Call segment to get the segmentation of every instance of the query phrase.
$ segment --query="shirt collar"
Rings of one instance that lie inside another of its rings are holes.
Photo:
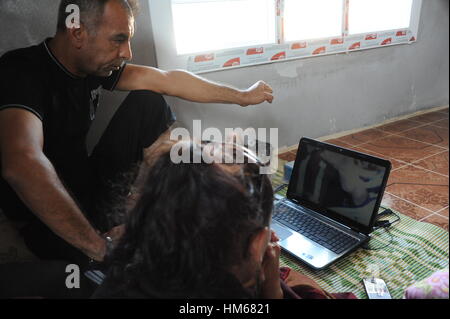
[[[69,76],[74,79],[83,79],[83,77],[78,76],[69,71],[62,63],[60,63],[53,53],[51,51],[48,45],[48,43],[51,39],[52,38],[47,38],[43,43],[45,49],[50,57],[59,68],[65,73]]]

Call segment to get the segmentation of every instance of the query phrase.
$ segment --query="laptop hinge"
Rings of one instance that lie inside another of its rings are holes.
[[[339,222],[332,219],[329,220],[331,220],[335,223],[339,225],[339,226],[351,231],[359,235],[367,236],[365,235],[367,234],[362,233],[357,229],[347,226]]]
[[[339,223],[340,226],[352,231],[360,235],[366,235],[362,233],[359,230],[345,225],[341,223]]]

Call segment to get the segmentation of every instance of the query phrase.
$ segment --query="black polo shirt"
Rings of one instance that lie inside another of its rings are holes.
[[[50,38],[39,45],[7,52],[0,59],[0,111],[10,108],[19,108],[30,112],[42,121],[44,140],[44,153],[52,163],[62,180],[67,184],[82,188],[83,184],[88,182],[85,176],[80,176],[79,169],[73,170],[75,164],[78,168],[87,166],[88,155],[86,144],[86,137],[93,121],[98,106],[101,89],[114,90],[125,66],[108,77],[101,77],[89,76],[82,78],[70,73],[56,58],[50,50],[47,44]],[[0,176],[0,205],[6,214],[15,219],[21,219],[21,210],[15,204],[15,193]],[[13,217],[9,213],[14,210]]]

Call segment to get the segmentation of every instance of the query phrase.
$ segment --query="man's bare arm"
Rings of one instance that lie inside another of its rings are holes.
[[[130,64],[125,67],[116,88],[123,91],[140,90],[150,90],[161,94],[178,97],[190,101],[204,103],[218,103],[237,104],[243,106],[254,105],[262,103],[266,101],[272,104],[273,98],[273,92],[271,87],[263,81],[259,81],[249,88],[245,90],[241,90],[225,85],[212,82],[184,70],[164,71],[156,68]]]
[[[27,111],[19,109],[7,109],[0,112],[0,148],[2,175],[32,212],[39,218],[57,235],[90,257],[98,261],[102,260],[105,252],[105,241],[93,228],[84,216],[61,182],[52,164],[42,152],[43,142],[42,123],[36,116]]]

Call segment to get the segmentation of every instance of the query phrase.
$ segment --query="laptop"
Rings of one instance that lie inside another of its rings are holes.
[[[279,244],[284,251],[315,269],[322,269],[353,251],[369,240],[383,195],[391,168],[391,163],[387,160],[304,137],[300,141],[286,196],[275,201],[271,227],[280,239]]]

